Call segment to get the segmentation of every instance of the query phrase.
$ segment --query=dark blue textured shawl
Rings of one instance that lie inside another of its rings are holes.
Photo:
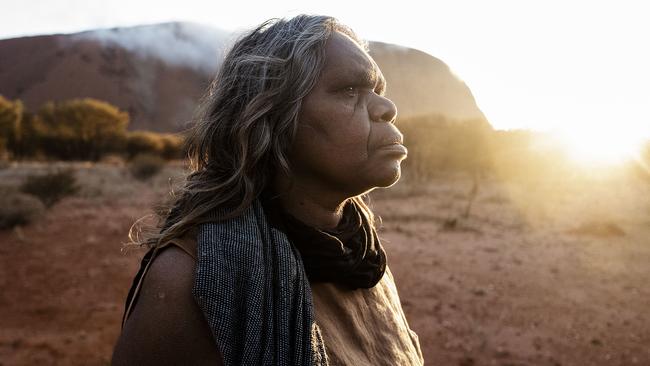
[[[193,294],[204,314],[223,356],[225,365],[327,365],[328,361],[320,332],[314,322],[311,290],[300,255],[283,232],[271,226],[266,218],[262,203],[257,199],[242,215],[230,219],[200,224],[197,240],[197,265]]]

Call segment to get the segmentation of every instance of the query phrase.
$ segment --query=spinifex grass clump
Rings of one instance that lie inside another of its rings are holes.
[[[144,181],[150,179],[161,171],[165,165],[165,161],[160,157],[156,155],[148,154],[139,154],[130,162],[129,169],[131,173],[136,179]]]
[[[49,173],[42,175],[32,175],[27,177],[20,187],[20,191],[37,197],[46,207],[50,207],[63,198],[74,194],[78,192],[79,188],[76,181],[76,178],[72,170],[62,170],[53,173]]]
[[[28,224],[40,216],[45,209],[43,204],[36,197],[26,194],[14,191],[6,191],[0,190],[0,230],[12,228],[16,226]]]

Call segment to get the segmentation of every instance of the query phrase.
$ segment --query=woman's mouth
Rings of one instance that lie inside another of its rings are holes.
[[[408,150],[405,146],[398,142],[394,142],[396,143],[393,143],[381,146],[380,149],[382,151],[388,152],[392,154],[406,156],[408,155]]]

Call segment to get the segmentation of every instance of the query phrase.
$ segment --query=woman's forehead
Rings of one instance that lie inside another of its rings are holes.
[[[323,75],[338,78],[353,79],[369,83],[376,84],[379,82],[384,82],[383,76],[378,66],[366,51],[356,42],[348,36],[339,32],[334,32],[326,44],[325,53],[325,61]]]

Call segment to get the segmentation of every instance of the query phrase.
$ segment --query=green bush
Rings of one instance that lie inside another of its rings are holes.
[[[13,191],[8,191],[6,192],[0,192],[0,229],[5,229],[12,228],[19,225],[24,225],[28,224],[40,216],[41,216],[45,209],[44,205],[36,197],[26,194]]]
[[[73,170],[63,170],[57,172],[40,175],[32,175],[27,177],[20,187],[20,191],[37,197],[45,206],[49,208],[64,197],[75,194],[79,190]]]
[[[157,155],[145,154],[141,154],[133,158],[129,165],[129,169],[131,173],[136,179],[144,181],[149,179],[159,173],[165,165],[165,161],[161,157]]]

